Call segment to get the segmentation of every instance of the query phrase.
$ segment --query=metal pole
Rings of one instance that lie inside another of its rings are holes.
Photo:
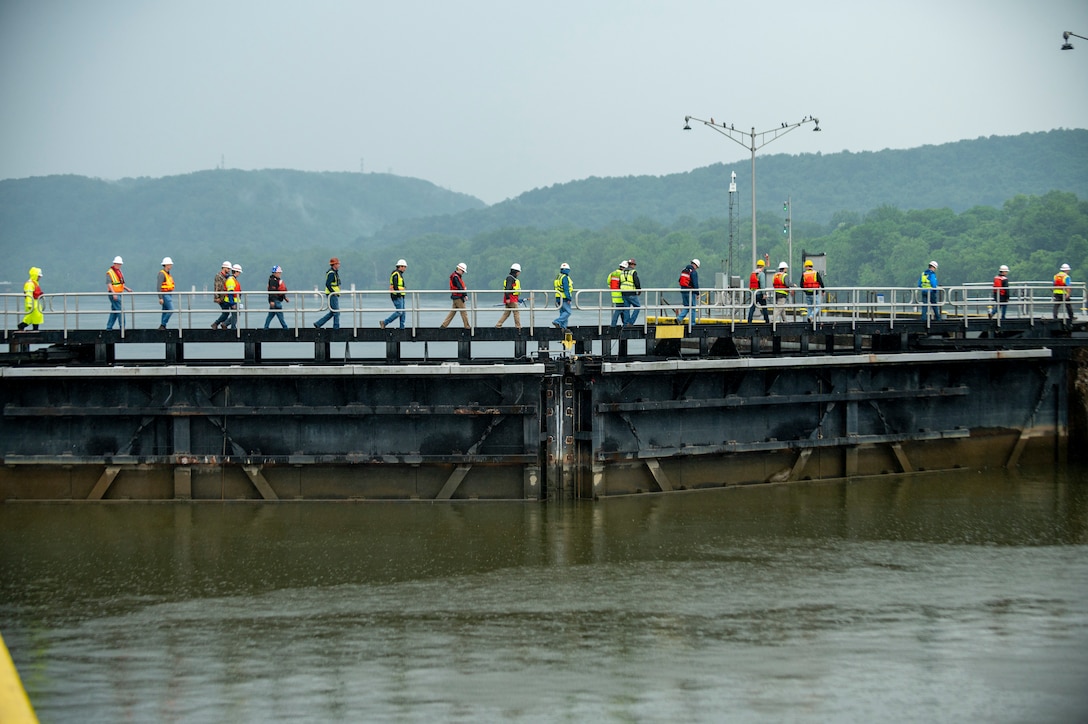
[[[755,163],[756,155],[755,128],[753,127],[751,133],[751,202],[752,208],[751,212],[752,218],[751,222],[752,226],[751,232],[752,236],[752,269],[756,269],[757,251],[756,210],[756,167]]]

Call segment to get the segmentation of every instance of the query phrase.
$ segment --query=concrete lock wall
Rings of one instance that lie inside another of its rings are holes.
[[[702,487],[967,467],[995,467],[1065,459],[1073,363],[1045,349],[1023,350],[623,362],[573,358],[528,364],[208,366],[8,368],[0,371],[0,499],[509,499],[586,498]]]

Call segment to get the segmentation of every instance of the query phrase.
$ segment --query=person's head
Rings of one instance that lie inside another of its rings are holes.
[[[564,262],[560,264],[560,272],[565,274],[570,272],[570,267],[568,263]]]
[[[467,268],[466,264],[462,262],[457,265],[456,270],[458,273],[463,274],[467,272]]]
[[[765,267],[766,265],[764,259],[760,259],[756,261],[756,266],[761,269]]]
[[[1009,272],[1009,267],[1006,265],[1001,265],[999,268],[999,275],[1004,276],[1006,276]]]
[[[123,260],[121,256],[116,256],[113,260],[112,265],[115,266],[120,266],[123,264]]]
[[[696,269],[700,267],[700,261],[696,258],[692,259],[691,263],[693,267],[697,268]]]
[[[623,260],[619,265],[619,269],[622,270],[627,270],[629,265],[627,260]]]
[[[282,267],[278,265],[274,265],[271,270],[271,274],[280,277],[282,274]]]
[[[516,275],[520,274],[521,270],[520,264],[516,263],[512,264],[509,273]]]
[[[397,269],[402,272],[406,270],[407,264],[406,260],[400,258],[395,265]]]
[[[935,271],[937,270],[939,265],[936,261],[930,261],[928,265],[929,268],[934,270]]]
[[[629,259],[631,260],[628,260],[628,268],[630,269],[635,267],[637,262],[633,259]]]
[[[1064,272],[1068,272],[1072,269],[1068,263],[1063,263],[1059,269]]]
[[[172,266],[173,262],[171,257],[168,256],[163,258],[161,264],[165,269],[169,270]]]
[[[236,276],[242,273],[242,268],[240,264],[235,264],[231,267],[233,271]]]
[[[340,265],[340,260],[336,257],[332,257],[329,261],[330,267],[334,269],[338,269]]]
[[[787,271],[789,267],[788,268],[788,264],[784,261],[781,261],[778,267],[779,272],[780,271]]]
[[[809,269],[814,268],[814,264],[812,260],[808,259],[804,261],[804,265],[805,269]]]
[[[228,274],[232,271],[232,266],[230,261],[224,261],[221,266],[221,273]]]

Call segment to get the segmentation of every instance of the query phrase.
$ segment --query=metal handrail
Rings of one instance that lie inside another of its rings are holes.
[[[921,320],[921,289],[914,287],[830,287],[819,290],[819,313],[810,317],[807,290],[794,287],[786,292],[785,321],[818,324],[821,320],[853,323],[883,321],[893,328],[898,322]],[[321,289],[286,292],[291,300],[280,310],[269,310],[266,290],[240,291],[239,330],[261,328],[269,311],[282,311],[295,333],[328,311],[328,298]],[[47,330],[103,329],[110,310],[109,292],[45,293],[41,299]],[[755,292],[739,288],[705,288],[698,291],[699,302],[684,324],[745,324]],[[965,327],[980,320],[989,323],[989,309],[994,305],[991,285],[966,284],[938,289],[943,319],[961,321]],[[393,311],[388,291],[351,289],[340,292],[341,328],[373,328]],[[1051,316],[1057,311],[1051,282],[1018,282],[1010,285],[1007,314],[1012,318],[1033,320]],[[205,326],[224,311],[212,301],[212,291],[173,291],[175,305],[169,326],[180,334]],[[640,312],[636,327],[673,323],[681,307],[680,291],[675,288],[644,288],[639,292]],[[438,325],[433,316],[451,310],[449,290],[406,290],[406,330]],[[594,323],[600,333],[609,326],[615,309],[611,289],[595,288],[576,290],[572,307],[582,324]],[[127,292],[122,295],[122,337],[126,329],[158,327],[161,314],[157,292]],[[541,289],[520,291],[523,327],[549,327],[556,312],[554,291]],[[467,291],[465,310],[473,328],[494,323],[504,308],[501,290]],[[24,315],[22,293],[0,293],[0,321],[4,330],[12,331]],[[1088,285],[1082,281],[1069,285],[1070,301],[1081,315],[1088,311]],[[776,289],[762,289],[772,313]],[[758,309],[754,320],[763,323]]]

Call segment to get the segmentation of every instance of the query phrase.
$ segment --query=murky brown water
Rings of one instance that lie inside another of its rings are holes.
[[[548,506],[522,503],[0,504],[0,626],[42,721],[63,721],[588,720],[653,721],[1084,721],[1088,704],[1088,470],[1020,474],[966,472],[834,483],[748,487]]]

